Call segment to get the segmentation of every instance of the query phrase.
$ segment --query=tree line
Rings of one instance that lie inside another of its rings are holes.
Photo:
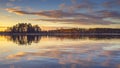
[[[120,34],[120,29],[118,28],[91,28],[87,29],[83,28],[78,28],[64,29],[59,29],[46,31],[42,31],[40,27],[37,25],[33,25],[29,23],[19,23],[7,29],[6,32],[11,33],[39,33],[44,35],[48,35],[61,34],[72,34],[70,35],[74,34],[72,35],[77,34],[88,34],[93,33],[94,35],[94,33],[98,34],[107,33],[115,33]]]
[[[47,32],[50,33],[68,33],[75,34],[79,34],[84,33],[82,34],[88,33],[86,34],[94,33],[92,34],[96,33],[98,34],[105,33],[115,33],[120,34],[120,29],[114,28],[92,28],[88,29],[80,28],[75,28],[71,29],[66,29],[52,30]]]

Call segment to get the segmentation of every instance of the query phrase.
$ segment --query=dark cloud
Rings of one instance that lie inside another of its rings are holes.
[[[51,18],[72,18],[70,17],[77,18],[91,18],[89,19],[94,18],[99,18],[97,19],[101,18],[96,16],[90,15],[79,13],[74,12],[74,13],[67,12],[60,10],[51,10],[47,11],[33,12],[23,11],[18,9],[10,8],[5,9],[9,12],[14,13],[19,15],[20,14],[21,15],[26,14],[30,15],[28,14],[32,15],[36,15],[43,16]]]
[[[120,0],[109,0],[111,1],[106,1],[102,3],[103,6],[107,8],[112,8],[118,6],[120,6]]]
[[[92,2],[88,0],[84,0],[81,2],[77,2],[77,0],[71,0],[72,4],[70,5],[63,3],[59,5],[61,7],[59,8],[65,11],[72,12],[76,12],[74,11],[84,9],[87,10],[88,12],[92,12],[90,11],[93,10],[95,3]]]
[[[17,0],[10,0],[8,1],[14,2]]]
[[[71,0],[72,3],[75,4],[77,3],[77,0]]]
[[[96,19],[32,19],[30,20],[37,21],[43,21],[56,22],[65,22],[63,23],[74,24],[72,23],[77,24],[90,25],[96,24],[94,25],[99,24],[103,25],[101,24],[105,25],[114,24],[114,23],[106,21],[100,20],[102,19],[98,19],[94,18]]]
[[[69,19],[69,17],[82,18],[100,18],[98,17],[93,16],[80,13],[75,13],[65,12],[61,10],[51,10],[47,11],[33,12],[23,11],[21,10],[10,8],[5,9],[9,12],[22,15],[25,14],[36,15],[48,17],[53,18],[64,18],[68,17]]]
[[[97,11],[97,15],[104,18],[111,18],[109,17],[116,18],[120,18],[120,13],[115,11],[101,10],[103,11]]]
[[[106,21],[103,20],[103,18],[116,17],[120,17],[120,14],[116,12],[104,11],[99,11],[96,13],[96,17],[95,15],[90,15],[79,13],[74,13],[76,12],[73,13],[67,12],[60,10],[51,10],[47,11],[33,12],[24,11],[17,9],[10,8],[6,9],[7,11],[13,13],[21,15],[25,14],[30,15],[35,15],[44,16],[50,19],[31,19],[35,21],[41,21],[39,20],[44,21],[59,22],[66,22],[73,23],[86,24],[90,25],[91,24],[113,24],[113,23]]]
[[[59,10],[55,10],[35,11],[37,12],[29,11],[24,11],[19,9],[9,8],[5,9],[9,12],[14,13],[20,15],[36,15],[44,17],[46,17],[46,19],[32,19],[30,20],[37,21],[44,21],[59,22],[70,23],[85,24],[89,24],[87,25],[94,24],[104,24],[102,25],[107,24],[107,25],[110,24],[115,24],[115,22],[106,21],[105,19],[107,18],[120,19],[120,13],[116,11],[112,11],[105,9],[107,10],[101,9],[100,11],[96,11],[94,10],[97,5],[89,0],[83,0],[79,3],[78,4],[77,0],[71,0],[72,4],[69,5],[65,3],[60,4],[60,8]],[[102,7],[104,6],[105,7],[113,7],[115,5],[119,5],[120,0],[119,2],[119,0],[109,0],[111,1],[106,1],[103,3],[102,4],[103,6],[100,6]],[[85,13],[76,12],[81,10],[84,9],[88,11],[88,13],[85,12]]]
[[[113,4],[114,6],[113,2],[107,1],[103,3],[102,2],[103,7],[110,8],[112,7]]]

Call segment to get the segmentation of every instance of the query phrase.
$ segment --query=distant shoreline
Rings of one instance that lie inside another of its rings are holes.
[[[112,35],[115,36],[113,35],[120,36],[120,33],[10,33],[0,32],[0,35],[41,35],[45,36],[50,35]]]
[[[37,25],[33,25],[29,23],[30,24],[24,23],[19,23],[9,28],[3,32],[0,32],[0,35],[34,35],[49,36],[68,36],[66,35],[71,36],[75,36],[73,35],[78,36],[94,36],[101,35],[106,36],[104,35],[116,36],[120,36],[120,29],[116,28],[117,29],[109,28],[92,28],[88,29],[82,28],[78,28],[64,29],[63,28],[59,29],[46,31],[42,31],[40,27]]]

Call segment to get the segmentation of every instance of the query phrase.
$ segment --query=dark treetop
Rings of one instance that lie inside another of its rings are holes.
[[[30,24],[24,23],[20,23],[15,25],[14,26],[9,28],[6,30],[7,32],[16,33],[38,33],[42,30],[41,29],[38,25],[32,25],[29,23]]]

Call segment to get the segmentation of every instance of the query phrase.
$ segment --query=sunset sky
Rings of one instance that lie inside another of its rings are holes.
[[[69,27],[90,28],[98,27],[111,28],[120,28],[120,0],[0,0],[0,27],[4,27],[11,26],[18,23],[27,23],[36,24],[40,25],[43,29],[51,29],[59,27]],[[3,29],[1,28],[0,28],[1,31]]]

